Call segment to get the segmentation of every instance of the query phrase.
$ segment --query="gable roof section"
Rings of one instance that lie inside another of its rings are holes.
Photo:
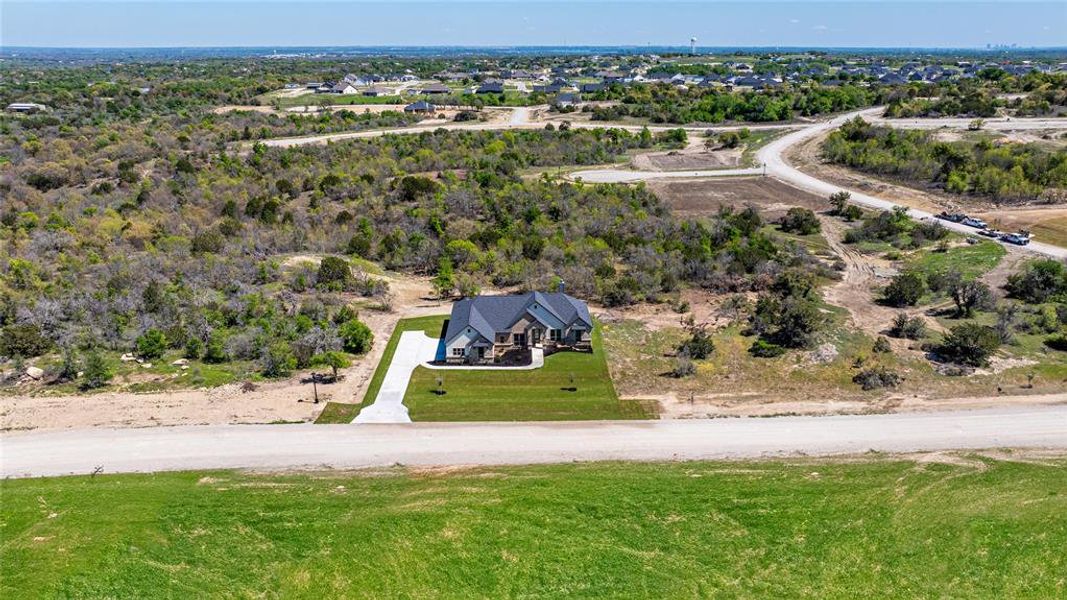
[[[494,340],[496,333],[508,331],[526,312],[533,302],[543,306],[551,315],[568,326],[579,325],[592,330],[592,321],[585,303],[562,293],[532,292],[518,295],[482,296],[461,299],[454,305],[445,335],[446,343],[451,341],[469,327],[488,340]],[[547,326],[552,325],[539,318],[534,312],[530,314]]]

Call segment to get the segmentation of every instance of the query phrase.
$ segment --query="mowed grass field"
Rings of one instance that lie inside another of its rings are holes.
[[[458,470],[387,470],[359,473],[257,474],[237,472],[191,472],[3,481],[0,531],[1,597],[149,598],[246,597],[291,598],[696,598],[1064,598],[1067,586],[1067,459],[1003,462],[974,456],[941,456],[946,464],[869,456],[861,459],[781,462],[599,463]]]
[[[418,366],[412,375],[404,400],[413,421],[534,421],[557,420],[642,419],[656,418],[656,414],[649,405],[636,400],[620,400],[616,392],[606,363],[601,329],[598,324],[593,331],[593,352],[560,352],[546,357],[543,368],[528,370],[433,370]],[[438,378],[443,382],[443,394],[438,393]]]

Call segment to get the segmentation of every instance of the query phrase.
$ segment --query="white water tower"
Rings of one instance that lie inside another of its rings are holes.
[[[695,55],[696,53],[696,45],[697,38],[691,36],[690,41],[690,55]]]

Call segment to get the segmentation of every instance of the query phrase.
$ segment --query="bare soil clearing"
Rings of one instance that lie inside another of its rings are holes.
[[[783,215],[790,207],[801,206],[820,212],[829,208],[828,200],[792,187],[776,179],[765,177],[733,177],[720,179],[699,179],[651,180],[645,184],[679,216],[694,217],[716,214],[722,206],[743,207],[749,204],[756,206],[769,220]]]

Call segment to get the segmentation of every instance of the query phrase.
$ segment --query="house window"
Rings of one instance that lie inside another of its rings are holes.
[[[525,346],[526,342],[526,333],[515,333],[513,337],[514,345],[519,346]]]
[[[464,351],[465,349],[461,347],[457,347],[452,349],[452,355],[455,357],[460,357],[464,356]]]
[[[558,329],[551,329],[550,332],[550,337],[549,335],[551,341],[555,341],[557,342],[563,340],[562,330]]]

